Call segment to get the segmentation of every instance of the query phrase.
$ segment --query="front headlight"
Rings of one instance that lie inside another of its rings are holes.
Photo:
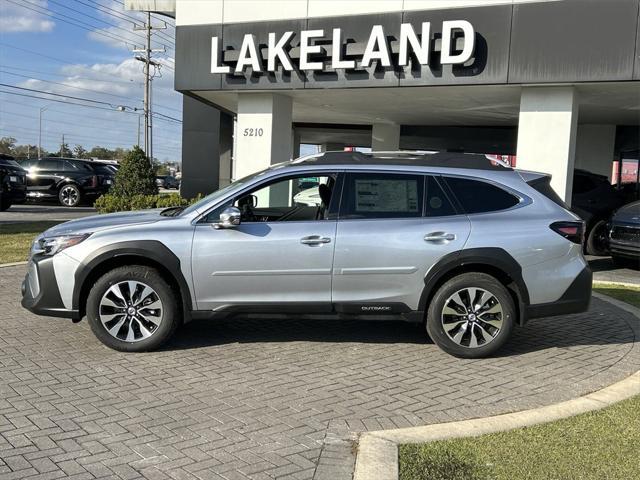
[[[85,233],[87,234],[75,235],[63,235],[48,237],[40,237],[34,241],[32,249],[32,255],[40,254],[43,255],[52,256],[67,248],[77,245],[87,239],[92,233]]]

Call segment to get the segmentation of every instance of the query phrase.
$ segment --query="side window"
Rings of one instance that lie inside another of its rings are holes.
[[[41,170],[52,171],[60,171],[62,170],[61,165],[61,161],[53,159],[43,159],[45,160],[41,160],[37,165],[37,168]]]
[[[337,175],[323,173],[322,176],[312,176],[308,175],[292,177],[277,180],[260,186],[236,198],[231,202],[217,208],[208,215],[206,221],[210,223],[218,222],[220,213],[227,207],[232,205],[240,209],[242,214],[241,221],[253,223],[258,222],[307,221],[328,219],[328,213],[336,181]]]
[[[489,212],[503,210],[513,207],[519,203],[519,199],[510,193],[492,184],[482,181],[452,177],[446,177],[446,181],[457,198],[465,212],[469,214]]]
[[[420,175],[375,173],[353,173],[348,175],[346,180],[341,208],[340,217],[350,219],[391,218],[409,218],[422,216],[424,177]]]
[[[439,183],[435,177],[431,176],[427,176],[426,189],[426,198],[425,217],[436,217],[456,215],[456,210]]]

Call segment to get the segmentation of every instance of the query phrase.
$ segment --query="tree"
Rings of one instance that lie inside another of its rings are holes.
[[[13,155],[14,153],[16,143],[16,139],[13,137],[2,137],[0,140],[0,153],[6,154],[9,155]]]
[[[157,189],[153,167],[150,161],[142,149],[135,145],[130,152],[126,154],[120,164],[114,183],[110,191],[110,195],[126,197],[134,195],[148,195],[157,194]]]
[[[96,146],[89,151],[88,155],[92,158],[104,159],[105,160],[114,158],[113,151],[104,147]]]
[[[82,159],[87,158],[88,154],[87,150],[81,145],[78,144],[77,143],[73,149],[73,154],[75,158]]]

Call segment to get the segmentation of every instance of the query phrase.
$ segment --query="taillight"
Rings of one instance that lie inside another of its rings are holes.
[[[555,222],[550,225],[551,229],[560,235],[572,242],[578,244],[582,245],[584,240],[584,222]]]
[[[92,187],[94,187],[94,188],[98,186],[98,178],[97,176],[93,176],[92,179]]]

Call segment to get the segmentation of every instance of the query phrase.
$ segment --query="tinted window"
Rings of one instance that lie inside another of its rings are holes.
[[[68,163],[73,167],[71,168],[77,170],[75,171],[85,172],[89,172],[93,173],[94,171],[92,165],[89,164],[84,162],[78,161],[69,161]]]
[[[346,182],[340,217],[345,218],[394,218],[417,217],[422,216],[424,177],[420,175],[364,173],[360,174],[348,174]]]
[[[435,217],[455,215],[457,212],[435,177],[428,176],[427,179],[425,216],[430,217]]]
[[[42,159],[37,165],[37,167],[41,170],[56,171],[60,171],[62,170],[61,165],[62,162],[58,160],[50,159]]]
[[[507,209],[516,205],[519,203],[519,199],[510,193],[496,186],[486,182],[467,179],[451,177],[447,177],[446,181],[453,191],[466,213],[470,214],[497,211]]]

